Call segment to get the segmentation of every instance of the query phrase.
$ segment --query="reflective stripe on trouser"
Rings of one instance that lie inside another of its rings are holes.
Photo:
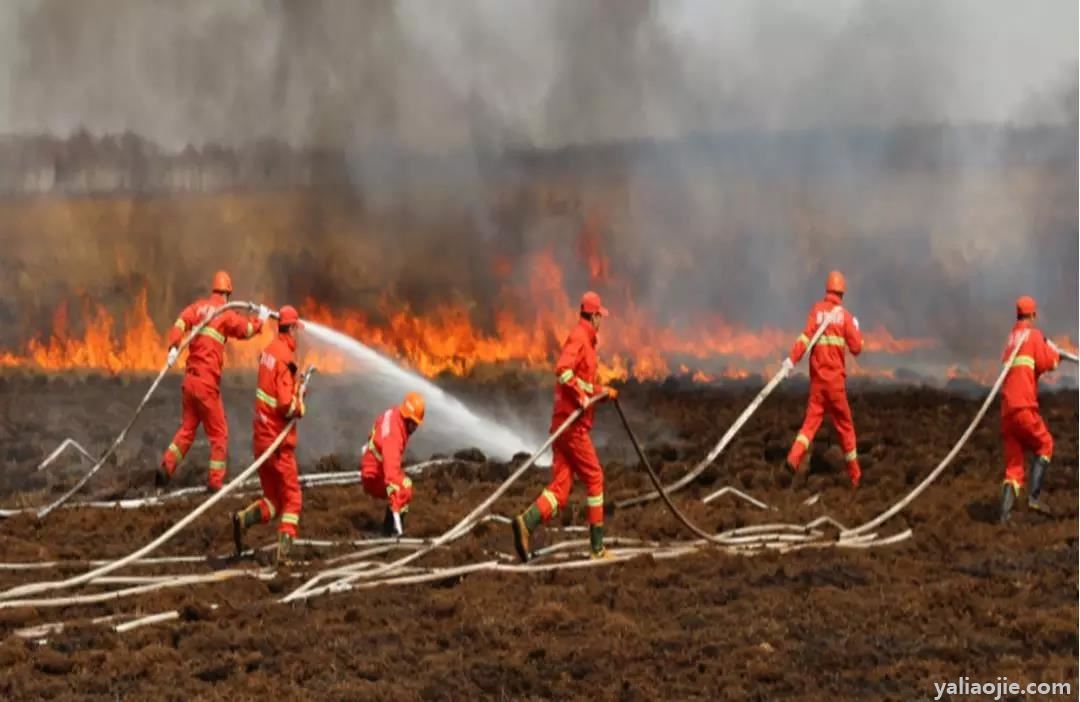
[[[837,434],[847,462],[849,473],[852,472],[852,466],[857,466],[856,439],[854,426],[844,386],[840,385],[835,387],[812,383],[804,422],[788,454],[788,462],[791,466],[798,467],[802,461],[827,412]]]
[[[372,453],[365,453],[361,460],[361,476],[363,488],[367,494],[378,499],[386,499],[402,512],[406,512],[413,497],[413,483],[408,476],[404,477],[401,487],[389,484],[385,479],[382,464]]]
[[[575,424],[563,434],[553,445],[552,480],[534,503],[539,510],[543,521],[547,521],[566,505],[574,477],[583,482],[589,497],[588,522],[592,524],[603,523],[603,472],[587,430]],[[596,506],[591,503],[600,500]]]
[[[182,386],[182,418],[181,425],[162,457],[162,465],[171,476],[174,472],[178,464],[188,453],[194,441],[198,427],[202,425],[210,445],[210,466],[212,471],[217,465],[224,469],[227,459],[228,433],[227,420],[221,396],[217,387],[203,382],[191,376],[185,376]]]
[[[270,508],[271,512],[264,521],[269,521],[273,514],[281,514],[279,531],[295,538],[300,515],[302,510],[302,496],[298,476],[294,448],[282,446],[275,451],[259,469],[259,476],[264,498]],[[256,456],[261,454],[269,445],[254,447]]]
[[[1026,479],[1025,451],[1050,460],[1053,454],[1053,440],[1036,408],[1022,408],[1002,417],[1001,428],[1005,457],[1005,482],[1012,483],[1017,490],[1025,485]]]

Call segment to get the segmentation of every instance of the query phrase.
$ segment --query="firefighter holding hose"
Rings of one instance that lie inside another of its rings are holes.
[[[786,458],[786,465],[796,475],[800,474],[800,466],[827,412],[839,436],[850,481],[853,488],[858,488],[861,476],[856,447],[856,434],[846,393],[846,351],[856,356],[861,353],[863,342],[857,318],[841,306],[846,287],[845,277],[839,271],[832,271],[827,276],[825,298],[813,305],[807,317],[805,327],[782,364],[788,373],[807,351],[811,337],[823,322],[829,322],[810,353],[810,390],[805,420]]]
[[[201,423],[210,445],[208,488],[213,492],[222,488],[227,468],[228,427],[220,390],[221,374],[224,361],[225,346],[228,339],[249,339],[259,333],[270,312],[265,306],[260,306],[257,319],[253,321],[232,309],[218,315],[202,328],[188,346],[188,354],[182,388],[182,423],[162,457],[155,481],[158,487],[164,487],[171,479],[195,439],[196,431]],[[168,334],[168,364],[173,366],[179,353],[179,346],[185,333],[198,326],[217,308],[227,303],[233,290],[230,274],[219,270],[213,276],[211,296],[194,302],[182,311]]]
[[[530,535],[539,525],[548,521],[566,506],[574,475],[585,484],[587,493],[587,519],[589,526],[591,559],[604,559],[610,557],[604,546],[604,475],[589,434],[593,421],[594,408],[590,407],[553,444],[552,480],[532,505],[513,520],[512,527],[516,552],[523,563],[531,558]],[[597,335],[602,318],[608,314],[597,293],[589,291],[581,298],[578,322],[566,339],[557,362],[555,372],[557,380],[550,431],[554,431],[592,395],[602,392],[610,399],[617,398],[617,390],[598,385]]]
[[[296,381],[297,365],[294,358],[298,332],[302,327],[297,310],[287,305],[280,309],[278,319],[278,335],[262,352],[259,359],[253,426],[253,452],[256,458],[269,448],[291,420],[304,416],[306,409],[299,385]],[[243,551],[243,534],[251,526],[279,517],[279,536],[276,560],[280,564],[286,564],[291,547],[297,535],[302,502],[295,451],[298,428],[294,425],[282,443],[258,470],[263,496],[243,510],[232,515],[233,532],[237,555]]]
[[[374,498],[387,500],[382,533],[386,536],[401,536],[404,532],[404,520],[413,496],[412,480],[404,473],[402,464],[406,446],[410,437],[423,424],[425,413],[425,404],[422,396],[416,392],[408,392],[399,406],[389,408],[378,417],[372,427],[360,467],[362,483],[365,491]]]
[[[1022,334],[1027,330],[1027,337],[1022,343],[1006,374],[1001,393],[1001,429],[1004,445],[1006,467],[1001,492],[999,520],[1002,524],[1008,522],[1012,508],[1025,483],[1025,477],[1029,478],[1028,508],[1050,516],[1050,510],[1039,498],[1044,477],[1052,458],[1053,440],[1039,412],[1037,384],[1040,375],[1057,368],[1061,357],[1058,351],[1033,324],[1037,314],[1036,300],[1029,296],[1022,296],[1016,300],[1016,322],[1009,336],[1002,358],[1003,362],[1010,358]],[[1025,450],[1033,454],[1026,477],[1024,464]]]

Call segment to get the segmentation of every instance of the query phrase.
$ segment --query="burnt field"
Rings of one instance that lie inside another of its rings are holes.
[[[1003,459],[995,405],[946,473],[905,511],[877,530],[884,536],[912,528],[910,540],[869,550],[823,549],[735,556],[709,548],[665,561],[643,556],[609,566],[529,574],[481,573],[431,584],[386,586],[316,598],[297,606],[272,602],[349,546],[301,548],[305,563],[265,581],[249,577],[171,589],[91,605],[0,609],[0,696],[6,699],[246,699],[272,696],[294,699],[891,699],[933,698],[934,683],[957,679],[1077,682],[1077,392],[1043,393],[1043,412],[1057,445],[1046,497],[1059,516],[1051,520],[1019,508],[1008,528],[994,523]],[[807,486],[796,489],[778,468],[801,421],[806,396],[793,387],[770,397],[711,470],[674,499],[690,518],[709,531],[777,521],[803,523],[826,513],[849,527],[867,521],[900,499],[944,457],[978,409],[980,399],[915,388],[865,389],[851,394],[865,483],[852,497],[831,427],[818,433]],[[0,492],[4,508],[44,504],[76,480],[80,464],[72,453],[46,472],[34,473],[35,465],[68,435],[95,452],[107,446],[143,393],[145,379],[0,376]],[[119,558],[154,538],[198,504],[194,497],[143,510],[61,509],[40,521],[27,514],[0,521],[0,560],[6,563]],[[674,480],[711,448],[757,390],[650,384],[628,386],[620,398],[664,478]],[[179,418],[179,382],[166,381],[116,456],[76,500],[149,495],[153,469]],[[408,536],[437,537],[478,504],[510,473],[508,464],[462,459],[418,475]],[[372,418],[384,405],[349,410],[332,398],[355,393],[340,380],[318,379],[311,404],[324,407],[301,424],[301,471],[353,470]],[[300,537],[333,541],[375,536],[384,510],[355,485],[306,489]],[[595,436],[607,471],[607,501],[638,494],[648,485],[611,408],[599,407]],[[226,515],[251,499],[230,496],[154,555],[226,554],[232,546]],[[659,502],[611,513],[607,534],[668,542],[691,538]],[[463,565],[512,553],[508,527],[489,522],[417,566]],[[231,474],[249,464],[250,384],[232,377],[225,391],[231,421]],[[507,381],[464,390],[476,400],[498,393],[508,403],[531,407],[541,429],[549,391]],[[526,506],[546,481],[546,470],[528,472],[492,510],[508,516]],[[121,633],[89,620],[112,614],[147,614],[176,609],[180,619]],[[2,588],[74,574],[87,566],[69,563],[48,570],[0,571]],[[177,483],[200,485],[208,448],[200,437]],[[776,508],[767,512],[727,495],[706,505],[699,499],[729,483]],[[214,563],[130,567],[123,574],[210,573]],[[557,526],[584,525],[584,491],[578,486]],[[23,639],[15,631],[49,622],[69,623],[60,631]],[[548,545],[580,535],[548,528],[537,537]],[[270,543],[275,531],[269,526],[252,529],[249,544]],[[65,594],[102,591],[90,585]]]

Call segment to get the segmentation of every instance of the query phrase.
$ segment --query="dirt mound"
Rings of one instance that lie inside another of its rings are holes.
[[[271,602],[299,582],[290,576],[264,581],[248,578],[139,595],[116,603],[76,607],[0,610],[0,695],[7,699],[99,697],[231,699],[275,695],[306,699],[533,699],[589,697],[604,699],[907,699],[933,696],[933,682],[954,680],[1077,681],[1077,394],[1044,396],[1044,415],[1057,443],[1046,495],[1060,515],[1051,521],[1019,509],[1010,528],[993,523],[1002,459],[996,414],[987,418],[943,477],[881,533],[913,528],[913,539],[896,546],[866,551],[820,550],[741,557],[705,550],[669,561],[642,557],[606,568],[531,574],[481,574],[429,585],[371,588],[284,607]],[[779,464],[801,421],[805,398],[797,393],[770,398],[711,470],[676,499],[702,527],[716,530],[766,522],[805,521],[826,513],[851,526],[877,515],[921,479],[951,447],[977,409],[978,401],[926,390],[899,389],[852,396],[866,481],[855,497],[845,488],[843,462],[830,428],[815,441],[808,487],[793,491]],[[112,380],[5,380],[0,479],[6,504],[38,504],[72,482],[79,470],[73,456],[54,472],[32,473],[37,461],[69,433],[93,451],[105,446],[142,391],[141,384]],[[25,515],[0,522],[0,561],[108,558],[124,555],[162,532],[197,503],[184,501],[146,510],[61,509],[41,522]],[[623,393],[631,419],[665,479],[674,479],[705,454],[750,398],[754,390],[717,392],[642,385]],[[488,495],[511,468],[468,451],[415,478],[417,497],[408,525],[411,536],[437,536]],[[94,496],[144,495],[179,408],[174,388],[154,401],[113,463],[89,487]],[[329,540],[361,538],[380,528],[383,508],[354,485],[306,490],[301,536]],[[648,485],[610,411],[600,408],[596,432],[607,473],[608,502],[640,492]],[[159,555],[225,553],[231,548],[227,514],[246,500],[229,498],[162,549]],[[611,512],[606,527],[610,535],[670,541],[690,538],[659,503]],[[422,565],[448,565],[479,561],[512,551],[506,526],[490,522]],[[89,620],[112,614],[144,614],[179,609],[179,620],[118,634]],[[547,479],[541,470],[527,473],[494,508],[508,515],[529,504]],[[726,483],[749,492],[775,509],[764,510],[727,496],[705,506],[699,499]],[[246,463],[248,412],[233,413],[233,470]],[[64,569],[0,573],[3,587],[80,572],[84,565]],[[41,644],[12,636],[15,629],[60,620],[70,624]],[[181,474],[181,483],[200,484],[207,447],[199,444]],[[570,508],[552,526],[585,524],[582,491],[576,488]],[[355,468],[355,454],[307,462],[304,471]],[[141,567],[129,573],[210,572],[202,563]],[[551,528],[538,533],[538,546],[581,536]],[[345,551],[321,546],[300,553],[316,564]],[[273,529],[259,526],[248,539],[252,544],[272,541]],[[801,504],[812,493],[822,494],[816,505]]]

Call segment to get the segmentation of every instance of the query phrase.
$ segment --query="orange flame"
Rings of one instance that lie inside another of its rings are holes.
[[[476,325],[467,305],[447,302],[421,314],[386,297],[370,315],[362,311],[333,309],[311,298],[299,305],[302,317],[346,333],[428,377],[441,374],[468,375],[480,366],[507,365],[529,369],[549,369],[576,315],[564,284],[563,270],[550,252],[540,252],[525,259],[517,266],[524,279],[515,283],[513,263],[496,258],[496,273],[504,282],[489,330]],[[614,313],[603,321],[600,330],[601,381],[661,379],[676,374],[708,383],[718,378],[744,378],[764,365],[773,371],[793,340],[793,332],[773,327],[752,330],[733,325],[719,316],[690,320],[680,325],[660,322],[635,304],[628,285],[614,282],[594,240],[582,250],[592,280],[606,283],[605,300]],[[142,291],[125,314],[122,334],[117,332],[113,317],[103,305],[85,303],[81,316],[82,336],[70,335],[67,305],[56,308],[50,337],[30,339],[21,350],[0,352],[0,367],[35,367],[43,370],[90,369],[113,372],[158,370],[165,359],[165,335],[148,315],[146,291]],[[897,338],[881,325],[865,334],[867,349],[896,355],[933,346],[932,339]],[[270,341],[274,330],[271,323],[255,341],[228,344],[227,365],[234,368],[254,368],[258,351]],[[347,360],[334,353],[307,351],[305,361],[315,361],[325,373],[346,370]],[[588,224],[582,240],[589,240],[598,224]]]

